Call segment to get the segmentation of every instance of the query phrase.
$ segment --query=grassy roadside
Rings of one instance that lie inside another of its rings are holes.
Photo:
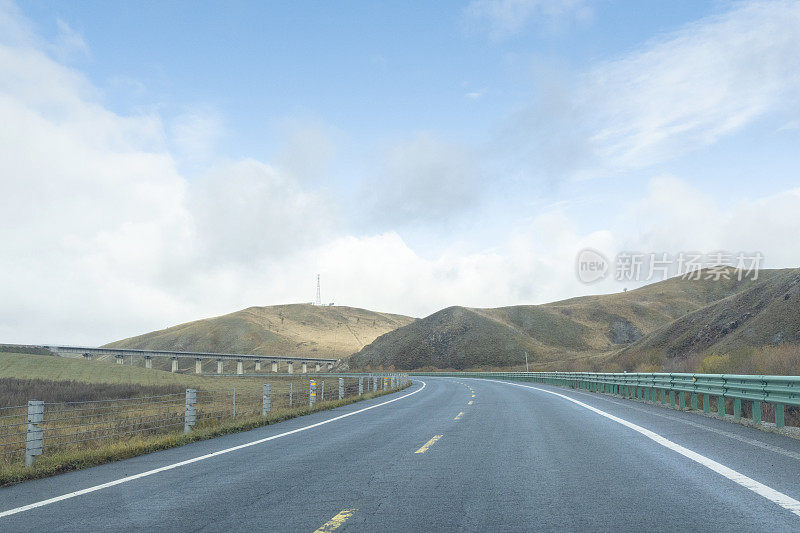
[[[41,456],[32,467],[13,465],[0,470],[0,487],[34,479],[42,478],[171,448],[194,442],[243,431],[342,406],[392,393],[407,388],[410,384],[398,389],[366,393],[362,396],[322,402],[317,403],[314,407],[283,408],[274,410],[267,417],[250,416],[220,424],[212,428],[198,428],[187,434],[179,434],[144,436],[138,436],[122,441],[115,442],[98,449],[70,451]]]

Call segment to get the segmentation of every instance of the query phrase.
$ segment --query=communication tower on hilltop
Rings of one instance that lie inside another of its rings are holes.
[[[321,302],[320,279],[320,275],[318,273],[317,277],[316,298],[315,305],[320,306],[322,305]]]

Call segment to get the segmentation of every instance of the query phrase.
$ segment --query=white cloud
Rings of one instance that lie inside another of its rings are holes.
[[[740,4],[730,12],[688,25],[675,33],[649,43],[644,49],[621,59],[599,66],[587,76],[585,100],[600,111],[596,119],[598,127],[592,140],[599,154],[613,165],[622,167],[641,166],[690,150],[709,145],[722,137],[740,129],[764,115],[781,109],[800,95],[800,2],[759,2]]]
[[[499,39],[518,33],[532,20],[543,21],[552,27],[563,24],[567,21],[582,21],[591,18],[592,10],[587,0],[472,0],[465,10],[465,15],[468,21],[480,25],[486,24],[492,38]]]
[[[169,137],[176,154],[180,159],[190,164],[206,163],[214,159],[214,152],[217,144],[224,134],[224,125],[221,115],[215,110],[206,106],[199,106],[174,118],[169,125]]]
[[[336,129],[319,121],[307,120],[287,119],[283,125],[286,141],[277,157],[278,167],[281,171],[304,183],[312,183],[321,181],[337,151],[338,142],[342,136]]]
[[[475,204],[478,197],[477,187],[480,174],[478,159],[464,146],[444,141],[428,133],[420,133],[412,138],[393,145],[381,157],[381,164],[371,179],[367,181],[363,194],[378,220],[392,222],[401,220],[413,223],[426,222],[440,222],[461,213]]]
[[[52,48],[57,57],[64,61],[76,57],[85,56],[89,55],[89,48],[82,36],[64,21],[60,19],[56,21],[58,32]]]

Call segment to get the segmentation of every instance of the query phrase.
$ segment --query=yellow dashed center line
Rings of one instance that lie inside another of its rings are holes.
[[[461,419],[464,413],[463,412],[459,412],[459,413],[454,419],[454,420],[458,420]]]
[[[343,525],[358,509],[354,508],[352,509],[346,509],[337,514],[326,523],[315,531],[314,533],[320,533],[331,532],[337,529]]]
[[[419,454],[424,453],[435,443],[444,435],[436,435],[433,437],[426,443],[420,448],[417,451],[413,452]]]

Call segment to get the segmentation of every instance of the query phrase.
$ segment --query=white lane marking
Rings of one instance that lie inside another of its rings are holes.
[[[752,479],[724,465],[667,439],[659,434],[563,394],[537,387],[496,380],[486,380],[535,390],[560,397],[627,427],[649,438],[657,443],[682,455],[733,481],[797,515],[800,516],[800,501]]]
[[[69,493],[5,511],[0,512],[0,518],[5,517],[37,508],[132,481],[218,456],[304,431],[317,427],[379,407],[401,400],[422,391],[426,386],[425,381],[419,380],[422,384],[420,388],[412,392],[396,398],[352,412],[337,416],[333,418],[279,434],[232,447],[189,459],[147,471]]]
[[[782,448],[753,439],[715,428],[699,423],[681,418],[667,415],[663,413],[655,412],[651,409],[642,408],[637,406],[638,402],[633,403],[629,401],[616,401],[602,395],[595,395],[577,390],[570,391],[577,394],[608,402],[621,407],[634,410],[690,426],[723,436],[766,450],[800,461],[800,453]],[[652,404],[644,403],[642,404],[656,408],[663,408],[661,404]],[[709,419],[722,420],[720,417],[708,417]]]

